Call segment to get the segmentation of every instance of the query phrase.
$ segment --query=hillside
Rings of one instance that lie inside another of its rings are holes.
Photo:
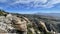
[[[53,19],[50,17],[47,18],[47,16],[40,15],[28,14],[22,14],[12,13],[8,13],[0,10],[0,33],[8,33],[9,34],[9,33],[22,34],[55,34],[60,33],[60,20],[59,19],[55,20],[57,19]]]

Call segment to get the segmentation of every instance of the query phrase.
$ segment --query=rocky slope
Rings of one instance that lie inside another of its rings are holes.
[[[18,14],[8,13],[0,11],[0,33],[9,33],[7,34],[11,33],[14,34],[12,33],[17,34],[55,34],[60,32],[59,28],[60,30],[60,24],[59,26],[60,22],[60,21],[55,20],[57,19],[44,18],[42,16],[38,15],[33,15],[27,14],[29,15],[23,14]]]

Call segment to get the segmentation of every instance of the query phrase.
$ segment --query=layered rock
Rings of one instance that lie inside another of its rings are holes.
[[[11,32],[15,33],[16,33],[17,29],[19,32],[24,32],[22,33],[27,34],[27,29],[26,22],[23,18],[23,20],[20,18],[16,16],[9,14],[5,17],[6,16],[0,16],[0,25],[1,33],[13,33]],[[14,31],[15,31],[16,32],[14,32]]]
[[[34,15],[30,15],[26,16],[27,15],[22,15],[18,14],[20,15],[12,14],[5,14],[3,12],[1,16],[0,14],[0,33],[8,33],[21,34],[55,34],[56,33],[56,29],[54,25],[52,24],[51,23],[49,20],[50,23],[48,23],[47,19],[39,17]],[[47,22],[47,23],[46,24],[46,22]]]

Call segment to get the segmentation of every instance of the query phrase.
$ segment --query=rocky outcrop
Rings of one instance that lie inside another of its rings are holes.
[[[0,33],[9,33],[22,34],[54,34],[59,31],[55,31],[58,29],[56,28],[57,26],[52,23],[53,22],[49,20],[46,18],[41,18],[40,16],[34,15],[22,15],[18,14],[20,15],[13,14],[7,13],[9,14],[3,13],[0,15]],[[55,28],[55,26],[56,26],[56,27]]]
[[[40,21],[39,25],[40,23],[40,27],[41,25],[45,30],[47,32],[49,32],[44,22]]]
[[[27,34],[27,29],[26,22],[23,18],[23,21],[21,18],[17,17],[14,15],[9,14],[5,17],[6,16],[0,16],[0,27],[1,33],[13,33],[11,32],[16,33],[16,31],[19,31],[25,33],[23,34]]]

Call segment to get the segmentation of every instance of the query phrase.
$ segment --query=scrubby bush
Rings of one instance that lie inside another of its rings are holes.
[[[47,34],[53,34],[51,32],[47,32]]]
[[[5,17],[7,14],[4,10],[0,10],[0,16],[4,15]]]

